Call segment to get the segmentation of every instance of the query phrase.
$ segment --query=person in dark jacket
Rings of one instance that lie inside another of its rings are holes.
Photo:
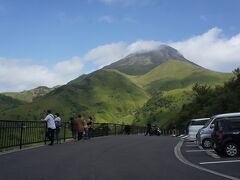
[[[56,129],[55,133],[56,131],[56,138],[57,144],[61,144],[61,140],[60,133],[62,125],[61,122],[60,114],[58,113],[55,114],[55,120],[54,118]]]
[[[73,117],[70,118],[70,123],[71,127],[72,135],[74,141],[77,141],[77,133],[78,135],[77,128],[76,119]]]
[[[147,130],[145,134],[146,137],[149,133],[150,136],[151,132],[151,124],[149,122],[147,125]]]
[[[93,137],[93,129],[94,125],[93,118],[92,119],[91,115],[87,121],[88,131],[88,137],[89,139]]]

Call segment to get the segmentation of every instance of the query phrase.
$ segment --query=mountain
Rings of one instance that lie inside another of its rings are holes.
[[[30,104],[23,105],[5,112],[5,116],[0,112],[0,119],[3,118],[8,117],[12,119],[22,119],[27,117],[29,119],[39,119],[44,115],[43,110],[51,109],[55,112],[59,112],[63,117],[64,120],[68,120],[73,114],[83,113],[85,117],[92,115],[100,122],[130,123],[132,123],[136,109],[140,108],[146,101],[148,99],[148,95],[140,88],[124,76],[117,72],[110,70],[100,70],[90,74],[80,81],[74,82],[58,88],[54,90]]]
[[[21,100],[19,101],[31,102],[35,99],[37,98],[45,95],[58,87],[58,86],[51,88],[49,88],[45,86],[41,86],[36,88],[35,89],[22,91],[23,92],[10,92],[2,93],[2,94],[13,98],[16,99]]]
[[[2,111],[16,107],[20,105],[22,105],[25,103],[21,101],[20,101],[4,95],[0,94],[0,111]]]
[[[169,60],[176,60],[186,62],[193,63],[184,58],[177,50],[171,47],[165,45],[161,45],[158,49],[152,51],[132,54],[108,66],[104,67],[104,69],[115,69],[123,73],[130,75],[142,75],[148,72],[156,67],[161,64],[168,61]]]
[[[176,89],[191,88],[192,85],[197,82],[200,83],[207,83],[212,85],[216,85],[221,84],[232,76],[230,73],[221,73],[212,71],[201,67],[192,63],[185,61],[173,60],[169,60],[161,64],[143,75],[135,76],[128,76],[132,81],[140,86],[150,93],[157,91],[168,91]]]
[[[189,102],[193,99],[192,90],[192,86],[196,83],[203,84],[207,84],[211,86],[222,85],[232,77],[232,74],[228,73],[223,73],[215,72],[187,62],[174,60],[170,60],[162,64],[145,74],[140,76],[130,76],[129,78],[134,82],[151,94],[151,98],[145,103],[143,107],[139,109],[135,115],[135,122],[142,122],[146,121],[155,122],[161,126],[167,126],[169,119],[175,116],[176,113],[180,111],[183,105]]]
[[[6,118],[11,119],[24,119],[28,120],[35,119],[39,119],[44,116],[44,110],[51,109],[55,112],[59,112],[62,116],[64,120],[68,120],[71,115],[81,113],[86,117],[92,114],[97,122],[121,123],[130,124],[144,124],[148,121],[156,123],[162,126],[166,125],[171,117],[181,110],[182,105],[192,100],[192,87],[195,83],[204,84],[206,83],[212,86],[217,85],[221,85],[230,78],[232,77],[232,73],[224,73],[216,72],[206,69],[187,60],[176,50],[168,46],[161,46],[159,49],[152,51],[132,54],[102,69],[86,75],[83,75],[71,81],[67,84],[55,89],[43,96],[40,96],[31,103],[25,104],[8,110],[0,111],[0,119]]]

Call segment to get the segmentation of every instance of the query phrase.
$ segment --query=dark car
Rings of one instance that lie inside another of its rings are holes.
[[[212,139],[214,143],[213,147],[216,152],[221,155],[225,155],[229,157],[234,157],[238,155],[239,155],[240,149],[240,116],[236,116],[238,117],[224,117],[217,120],[219,121],[215,121],[214,126],[214,130],[212,134]]]

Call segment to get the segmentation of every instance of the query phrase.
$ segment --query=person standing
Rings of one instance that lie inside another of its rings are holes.
[[[93,123],[93,118],[90,116],[87,122],[88,130],[88,137],[89,139],[92,138],[93,128],[94,124]]]
[[[47,124],[47,136],[50,141],[50,144],[48,145],[53,145],[54,141],[54,132],[56,128],[54,117],[51,113],[51,110],[49,110],[48,109],[47,114],[44,120]]]
[[[57,113],[54,115],[56,116],[54,120],[55,120],[56,132],[56,138],[57,144],[61,144],[61,142],[60,131],[62,126],[61,121],[60,115],[61,114]]]
[[[88,137],[88,125],[87,124],[88,120],[86,118],[84,121],[84,139],[87,139]]]
[[[84,130],[84,122],[81,114],[77,116],[79,117],[76,119],[76,123],[78,136],[78,141],[82,139],[83,134]]]
[[[151,134],[151,124],[149,122],[147,125],[147,130],[145,134],[145,136],[149,134],[150,136]]]
[[[76,123],[76,119],[73,117],[70,118],[70,123],[71,127],[72,135],[74,141],[77,141],[77,132]]]

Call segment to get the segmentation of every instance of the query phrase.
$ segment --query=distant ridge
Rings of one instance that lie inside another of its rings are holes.
[[[122,59],[103,68],[106,69],[115,69],[121,72],[125,73],[129,75],[142,75],[148,72],[159,65],[170,60],[176,60],[181,61],[188,62],[197,66],[199,65],[197,65],[187,59],[175,49],[169,46],[165,45],[161,45],[157,49],[149,51],[133,53]]]
[[[8,96],[21,101],[27,102],[31,102],[35,99],[45,95],[52,91],[53,90],[59,87],[60,86],[56,86],[52,88],[51,88],[44,86],[39,86],[39,87],[29,90],[25,90],[21,92],[10,92],[0,93],[6,96]]]

